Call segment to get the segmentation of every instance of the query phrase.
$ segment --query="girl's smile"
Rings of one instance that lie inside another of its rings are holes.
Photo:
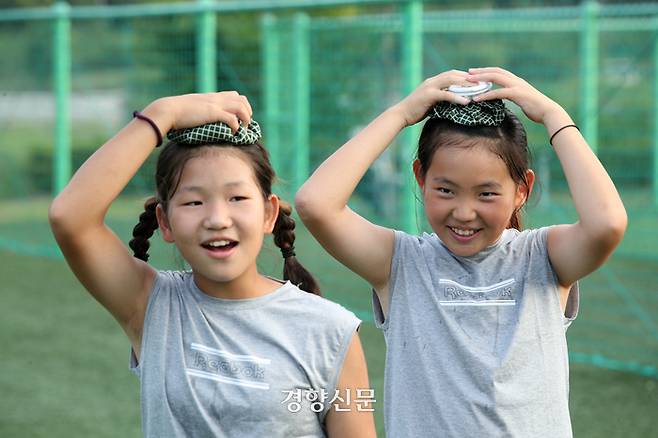
[[[237,150],[209,148],[202,153],[188,160],[183,168],[178,187],[171,199],[166,214],[160,214],[164,240],[176,243],[177,248],[192,268],[195,281],[200,289],[212,295],[222,295],[223,291],[241,285],[247,290],[253,290],[260,278],[257,270],[256,259],[261,249],[264,235],[271,232],[278,209],[278,204],[264,198],[250,163]]]
[[[212,238],[200,245],[208,252],[210,257],[220,259],[227,258],[233,254],[235,250],[239,243],[233,240],[221,238]]]
[[[448,146],[438,147],[424,177],[416,176],[422,189],[427,218],[432,228],[446,246],[455,254],[461,256],[470,256],[495,243],[509,223],[512,214],[525,203],[526,189],[515,184],[503,160],[486,145],[468,146]]]
[[[465,229],[456,227],[448,226],[447,228],[450,230],[456,240],[463,243],[466,243],[474,239],[481,230],[482,229]]]

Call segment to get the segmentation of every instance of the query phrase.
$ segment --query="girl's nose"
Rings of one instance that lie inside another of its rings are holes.
[[[475,209],[472,208],[468,203],[464,203],[457,206],[452,210],[452,216],[457,220],[461,222],[468,222],[476,219],[477,215]]]
[[[208,209],[205,217],[203,223],[204,228],[211,229],[221,229],[229,227],[232,223],[232,221],[228,210],[226,206],[218,205],[210,205]]]

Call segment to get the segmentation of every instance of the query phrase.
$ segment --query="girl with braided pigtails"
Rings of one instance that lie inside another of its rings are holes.
[[[568,361],[565,331],[576,316],[579,300],[578,280],[601,266],[622,239],[628,218],[615,186],[566,111],[561,106],[512,73],[499,68],[478,68],[465,71],[448,71],[426,80],[410,95],[378,116],[373,122],[329,157],[296,194],[296,208],[310,231],[332,255],[372,285],[376,324],[383,329],[387,347],[384,389],[384,418],[387,437],[477,437],[562,438],[572,436],[568,402]],[[427,118],[420,137],[413,169],[432,233],[416,236],[372,224],[346,206],[350,196],[369,167],[403,128]],[[562,165],[579,218],[578,222],[522,231],[519,212],[530,195],[535,177],[529,166],[529,154],[525,130],[516,116],[505,108],[503,98],[515,102],[530,120],[545,125],[549,140]],[[467,89],[484,87],[483,92],[470,100]],[[499,88],[485,90],[492,82]]]
[[[368,388],[367,370],[357,331],[360,321],[348,310],[319,296],[318,284],[297,260],[294,250],[295,235],[291,207],[271,192],[275,175],[266,150],[259,144],[260,130],[246,98],[233,91],[158,98],[88,159],[52,204],[49,214],[52,229],[70,267],[87,290],[115,317],[131,341],[131,368],[140,378],[143,434],[148,437],[362,437],[375,435],[371,411],[351,408],[346,393]],[[103,221],[111,204],[156,146],[162,142],[162,132],[168,132],[169,141],[163,148],[156,163],[156,196],[147,200],[130,244],[134,257]],[[174,243],[192,270],[188,272],[157,271],[148,264],[149,239],[158,228],[165,241]],[[259,274],[256,263],[265,235],[271,233],[284,258],[284,282]]]

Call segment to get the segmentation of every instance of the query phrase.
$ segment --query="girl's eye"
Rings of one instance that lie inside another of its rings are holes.
[[[244,200],[248,199],[247,197],[243,196],[234,196],[230,198],[230,202],[231,201],[235,202]]]
[[[487,198],[491,198],[498,195],[497,193],[493,192],[485,192],[481,193],[481,196]]]
[[[189,201],[182,204],[185,206],[196,206],[201,205],[201,201]]]
[[[439,187],[435,189],[441,194],[449,195],[453,192],[451,190],[444,187]]]

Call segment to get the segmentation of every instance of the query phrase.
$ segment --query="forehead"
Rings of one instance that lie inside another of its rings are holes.
[[[464,147],[456,146],[446,146],[438,148],[435,152],[426,176],[430,179],[440,178],[449,180],[463,186],[476,186],[490,182],[495,182],[502,185],[514,183],[505,163],[502,158],[485,145]]]
[[[198,155],[188,160],[182,169],[179,187],[179,191],[187,186],[215,187],[234,186],[246,186],[258,188],[256,178],[251,164],[248,158],[238,151],[230,148],[208,147]]]

